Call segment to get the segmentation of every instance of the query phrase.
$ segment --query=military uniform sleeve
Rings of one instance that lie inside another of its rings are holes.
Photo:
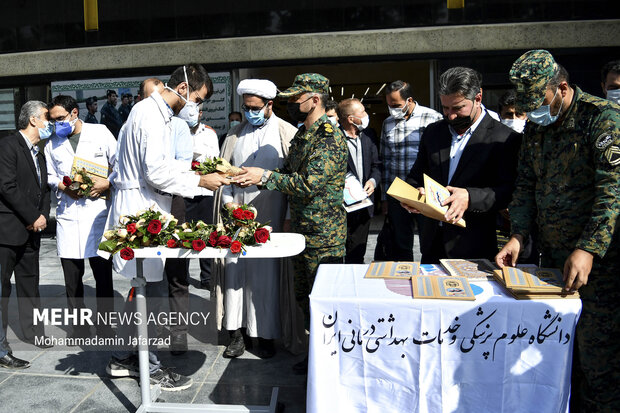
[[[526,238],[529,236],[532,225],[535,220],[536,209],[535,192],[536,178],[531,160],[532,156],[531,151],[534,146],[532,140],[527,138],[527,130],[519,153],[516,182],[512,200],[508,207],[510,215],[511,225],[511,233],[514,235],[518,234]]]
[[[326,186],[328,179],[338,173],[342,167],[342,163],[347,161],[342,155],[345,149],[343,140],[335,136],[336,132],[328,124],[323,124],[314,138],[318,141],[309,154],[303,168],[295,171],[290,170],[289,162],[285,163],[284,169],[274,171],[271,175],[266,186],[269,190],[275,189],[289,195],[305,198],[311,198],[320,194]]]
[[[617,225],[620,208],[620,193],[619,189],[620,177],[620,113],[615,106],[611,106],[607,109],[603,110],[600,115],[595,118],[590,135],[593,147],[592,152],[595,170],[595,192],[591,215],[575,247],[597,255],[602,258],[606,253]]]

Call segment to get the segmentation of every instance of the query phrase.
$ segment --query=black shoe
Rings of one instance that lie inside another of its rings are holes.
[[[14,357],[11,353],[4,355],[4,357],[0,358],[0,368],[13,369],[24,369],[30,367],[30,362]]]
[[[245,350],[245,346],[243,336],[240,329],[238,329],[231,333],[231,342],[223,353],[223,357],[228,358],[235,358],[241,356]]]
[[[47,336],[38,336],[35,338],[25,339],[24,342],[32,345],[37,347],[41,349],[48,349],[53,347],[53,346],[49,337]],[[51,344],[46,344],[47,341],[51,342],[49,343]]]
[[[193,379],[173,372],[168,368],[161,368],[150,374],[150,385],[159,385],[162,391],[180,391],[189,388],[193,383]]]
[[[276,354],[276,350],[275,345],[273,339],[265,339],[258,337],[258,349],[257,356],[262,359],[267,359],[272,358]]]
[[[170,351],[172,355],[181,355],[186,353],[188,348],[187,341],[187,333],[180,333],[174,334],[174,333],[170,336],[171,338]]]
[[[106,368],[106,372],[109,376],[114,377],[139,377],[139,365],[138,358],[136,355],[132,355],[124,359],[119,359],[113,356],[111,358]]]
[[[293,365],[292,368],[294,374],[299,375],[303,375],[307,374],[308,370],[308,357],[306,356],[302,361]]]

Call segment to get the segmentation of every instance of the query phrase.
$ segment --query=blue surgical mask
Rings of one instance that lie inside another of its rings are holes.
[[[67,138],[73,131],[75,127],[75,125],[78,119],[77,118],[72,121],[60,121],[55,122],[54,126],[55,132],[56,135],[61,138]]]
[[[561,112],[561,108],[563,103],[563,96],[562,98],[562,102],[560,106],[560,109],[556,115],[551,115],[550,110],[551,105],[555,99],[559,90],[558,88],[553,98],[549,105],[544,105],[530,112],[527,112],[528,119],[537,124],[543,126],[547,126],[555,122],[558,118]]]
[[[44,128],[38,128],[39,134],[40,139],[43,140],[48,139],[53,133],[53,128],[54,130],[52,123],[48,121],[43,121],[43,122],[45,126]]]
[[[245,115],[246,118],[249,123],[254,126],[260,126],[260,125],[264,124],[265,120],[264,112],[264,108],[260,109],[262,110],[256,111],[251,110],[249,111],[244,111]]]
[[[620,89],[614,89],[612,90],[607,90],[606,93],[607,99],[617,104],[620,104]]]
[[[232,121],[231,120],[229,126],[230,128],[231,129],[240,124],[242,122],[235,120]]]

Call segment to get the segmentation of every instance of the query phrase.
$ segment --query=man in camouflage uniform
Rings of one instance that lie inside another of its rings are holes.
[[[498,265],[515,265],[523,240],[536,222],[538,226],[543,267],[563,268],[566,290],[579,290],[584,305],[577,328],[576,348],[583,376],[581,385],[573,389],[573,394],[581,399],[581,412],[620,412],[620,313],[616,310],[620,294],[620,231],[616,230],[620,208],[620,106],[585,93],[575,86],[569,85],[567,71],[556,63],[550,53],[544,50],[533,50],[524,54],[512,66],[510,78],[517,88],[516,108],[528,114],[520,156],[516,189],[509,207],[513,234],[510,240],[495,258]]]
[[[269,190],[278,190],[288,195],[292,231],[303,234],[306,240],[306,248],[299,256],[295,257],[295,287],[296,297],[306,316],[306,324],[309,324],[309,297],[318,267],[321,263],[342,263],[345,252],[346,230],[346,213],[343,207],[343,192],[345,177],[347,170],[347,144],[341,131],[333,126],[325,114],[325,104],[329,98],[329,80],[319,74],[310,73],[297,75],[292,86],[278,95],[282,98],[288,98],[288,112],[293,119],[303,123],[291,142],[289,153],[282,169],[271,171],[258,168],[244,168],[247,172],[234,180],[243,187],[258,184]]]

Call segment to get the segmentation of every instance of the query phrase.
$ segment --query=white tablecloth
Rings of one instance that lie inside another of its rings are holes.
[[[471,282],[477,301],[459,301],[412,299],[410,280],[363,279],[368,265],[321,265],[310,297],[311,321],[307,406],[308,412],[430,412],[555,413],[567,411],[570,389],[570,375],[575,326],[581,310],[581,301],[577,299],[516,300],[508,296],[495,281]]]

